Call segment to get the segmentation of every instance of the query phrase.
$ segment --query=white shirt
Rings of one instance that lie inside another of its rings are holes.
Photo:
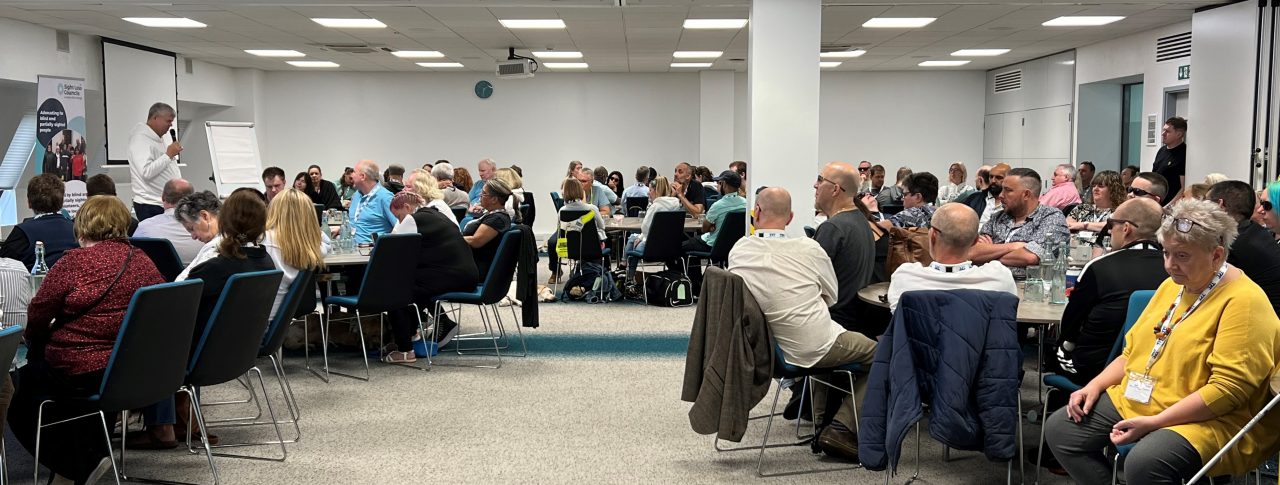
[[[220,240],[220,235],[215,235],[209,242],[204,244],[199,250],[196,255],[188,264],[174,281],[183,281],[187,279],[191,270],[195,267],[218,256],[218,244]]]
[[[133,196],[133,202],[142,204],[161,205],[161,195],[165,184],[170,180],[182,177],[175,160],[166,155],[167,142],[144,123],[138,123],[132,131],[129,140],[129,155],[130,179]]]
[[[399,221],[393,228],[391,232],[393,234],[416,234],[417,232],[416,220],[414,219],[412,214],[408,214]]]
[[[949,183],[943,186],[942,186],[937,197],[939,205],[954,201],[961,194],[968,191],[975,190],[972,186],[963,183],[959,184]]]
[[[32,295],[30,274],[22,262],[9,258],[0,258],[0,296],[3,296],[2,315],[0,322],[7,326],[18,324],[25,327],[27,318],[27,309]]]
[[[835,302],[838,294],[837,279],[829,257],[817,242],[809,238],[788,238],[783,231],[757,229],[756,236],[740,238],[728,256],[728,269],[743,279],[762,310],[775,339],[788,363],[802,367],[811,367],[826,355],[843,329],[831,319],[828,307]]]
[[[283,276],[273,303],[271,314],[273,319],[282,301],[299,272],[299,269],[288,265],[283,259],[281,249],[278,244],[274,242],[275,230],[268,230],[265,236],[262,245],[278,269],[282,270]],[[326,256],[330,250],[330,245],[322,230],[322,240],[319,241],[321,254]],[[405,219],[413,219],[409,217]]]
[[[169,240],[174,246],[182,262],[186,263],[193,260],[204,244],[190,237],[190,233],[174,217],[175,209],[169,208],[164,211],[163,215],[149,218],[139,222],[134,236],[156,238]]]
[[[642,229],[639,241],[645,241],[648,236],[651,224],[656,213],[664,211],[683,211],[683,206],[676,197],[670,196],[656,197],[646,208],[646,213],[642,225]]]
[[[998,261],[992,261],[980,266],[973,266],[968,269],[949,273],[916,263],[909,263],[899,266],[890,278],[890,284],[887,296],[891,310],[896,311],[901,296],[904,292],[918,290],[938,290],[969,289],[1005,292],[1018,296],[1017,290],[1011,270]]]
[[[995,198],[988,193],[986,197],[986,205],[982,214],[981,215],[978,228],[985,227],[987,223],[994,214],[1002,209],[1002,207]]]

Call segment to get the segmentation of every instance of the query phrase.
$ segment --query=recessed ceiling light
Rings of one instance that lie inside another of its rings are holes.
[[[1061,64],[1064,65],[1073,65],[1075,64],[1075,60],[1068,60],[1066,61],[1062,61]]]
[[[255,50],[251,49],[249,50],[245,50],[246,53],[258,56],[267,57],[305,57],[305,54],[295,50]]]
[[[925,26],[935,21],[937,18],[923,17],[916,18],[878,17],[869,20],[862,24],[862,27],[869,28],[917,28]]]
[[[287,61],[287,63],[295,67],[316,68],[326,68],[339,67],[339,64],[329,61]]]
[[[820,58],[855,58],[863,55],[868,51],[861,49],[856,49],[854,50],[830,52],[824,52],[820,53]]]
[[[388,26],[374,18],[312,18],[313,21],[323,26],[335,28],[384,28]]]
[[[950,55],[955,56],[965,57],[984,56],[998,56],[1010,52],[1010,49],[963,49],[954,52]]]
[[[961,66],[972,62],[968,60],[932,60],[930,61],[924,61],[919,63],[918,66],[925,67],[948,67]]]
[[[588,64],[583,62],[550,62],[542,64],[545,66],[554,69],[585,69],[589,68]]]
[[[710,62],[674,62],[670,64],[670,67],[675,68],[703,68],[710,67],[714,64]]]
[[[546,59],[580,59],[584,56],[581,52],[575,51],[535,51],[531,53],[536,57]]]
[[[445,56],[440,51],[424,50],[405,50],[403,51],[393,51],[392,55],[402,58],[441,58]]]
[[[819,64],[820,68],[831,68],[840,66],[843,63],[839,61],[820,61]]]
[[[460,63],[456,62],[419,62],[414,64],[422,67],[435,68],[449,68],[464,67],[464,65]]]
[[[512,29],[564,29],[566,26],[562,19],[505,19],[499,21],[503,26]]]
[[[1043,26],[1099,26],[1109,24],[1126,18],[1122,16],[1061,16],[1054,19],[1042,23]]]
[[[748,19],[686,19],[682,26],[687,29],[739,29],[744,27],[748,23]]]
[[[673,58],[682,59],[700,59],[709,58],[711,59],[718,58],[724,53],[721,51],[675,51],[673,54]]]
[[[206,24],[186,18],[180,17],[173,18],[173,17],[129,17],[121,19],[123,20],[148,27],[175,28],[205,28]]]

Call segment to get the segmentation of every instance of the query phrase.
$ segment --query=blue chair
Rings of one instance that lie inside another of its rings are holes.
[[[553,191],[549,193],[556,211],[558,212],[563,208],[564,202],[558,191]]]
[[[172,282],[184,270],[185,266],[181,260],[172,242],[166,239],[143,237],[131,237],[130,242],[133,246],[143,251],[152,261],[166,282]]]
[[[507,294],[515,274],[520,252],[521,229],[513,228],[503,233],[495,258],[483,282],[473,292],[450,292],[433,297],[435,304],[435,314],[440,315],[444,304],[449,302],[454,321],[461,325],[461,305],[475,305],[480,307],[480,315],[484,329],[484,333],[460,335],[454,339],[455,350],[460,356],[466,350],[477,349],[462,349],[461,342],[471,340],[487,340],[492,342],[494,354],[497,358],[497,364],[493,366],[479,365],[473,367],[492,368],[501,368],[502,358],[500,343],[506,336],[499,309],[497,305]],[[514,306],[510,306],[522,347],[522,357],[528,353]],[[433,330],[433,342],[439,329],[438,324]],[[487,307],[492,314],[494,321],[492,324],[486,310]],[[435,364],[428,356],[428,361],[431,365]]]
[[[1107,364],[1114,360],[1120,353],[1123,348],[1125,336],[1135,323],[1145,309],[1154,294],[1154,290],[1139,290],[1130,294],[1126,317],[1107,360]],[[1060,374],[1047,374],[1041,379],[1046,387],[1040,437],[1037,449],[1036,483],[1039,482],[1041,458],[1045,437],[1044,421],[1048,416],[1048,395],[1055,391],[1059,391],[1071,393],[1083,388]],[[1123,447],[1125,454],[1131,446]]]
[[[98,393],[81,399],[93,403],[99,411],[48,424],[42,424],[44,406],[56,402],[48,399],[40,404],[37,424],[34,483],[39,483],[39,467],[41,429],[71,420],[95,416],[100,417],[109,450],[111,449],[110,430],[105,417],[107,413],[125,412],[125,424],[128,410],[141,408],[171,397],[182,385],[187,364],[203,282],[198,279],[143,287],[133,294],[125,314]],[[112,465],[117,484],[123,475],[124,452],[122,440],[121,460],[118,469],[112,453]],[[208,458],[212,467],[212,454]]]
[[[0,363],[10,363],[14,362],[18,348],[23,336],[24,327],[20,325],[11,325],[0,330]],[[7,456],[4,449],[3,440],[0,440],[0,483],[8,483],[7,462]]]
[[[340,306],[354,309],[361,342],[361,351],[366,371],[365,382],[370,379],[367,345],[359,321],[361,314],[378,314],[380,325],[386,312],[413,306],[418,317],[420,332],[425,335],[421,321],[421,313],[413,299],[414,278],[417,272],[413,269],[421,247],[421,235],[416,233],[406,234],[393,234],[380,236],[374,244],[359,291],[354,295],[334,295],[324,299],[324,317],[321,327],[322,337],[324,341],[325,370],[326,378],[331,373],[359,379],[359,377],[330,371],[327,350],[328,345],[326,323],[332,323],[332,307]],[[353,318],[341,318],[338,320],[353,320]]]

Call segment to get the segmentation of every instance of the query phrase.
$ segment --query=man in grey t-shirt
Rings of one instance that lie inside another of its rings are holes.
[[[869,334],[863,326],[858,325],[857,292],[870,283],[875,262],[875,242],[866,216],[857,209],[854,200],[859,185],[857,171],[852,165],[841,162],[833,162],[824,167],[815,183],[815,208],[827,216],[827,221],[818,226],[814,237],[831,259],[838,283],[838,293],[837,302],[829,307],[832,319],[848,330],[860,332],[871,338],[878,336]]]

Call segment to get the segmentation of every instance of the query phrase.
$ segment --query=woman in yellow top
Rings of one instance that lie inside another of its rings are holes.
[[[1124,352],[1084,388],[1072,394],[1068,405],[1046,419],[1047,441],[1054,455],[1077,483],[1093,484],[1110,482],[1111,467],[1103,452],[1107,445],[1136,444],[1125,458],[1124,473],[1127,483],[1178,483],[1194,475],[1270,398],[1266,383],[1277,368],[1277,355],[1280,351],[1280,322],[1262,290],[1238,269],[1225,263],[1227,252],[1237,234],[1237,225],[1215,202],[1184,200],[1176,203],[1157,234],[1164,248],[1164,264],[1170,278],[1161,285],[1148,306],[1126,337]],[[1211,475],[1242,474],[1276,453],[1280,427],[1275,420],[1265,420],[1250,431],[1212,471]]]

